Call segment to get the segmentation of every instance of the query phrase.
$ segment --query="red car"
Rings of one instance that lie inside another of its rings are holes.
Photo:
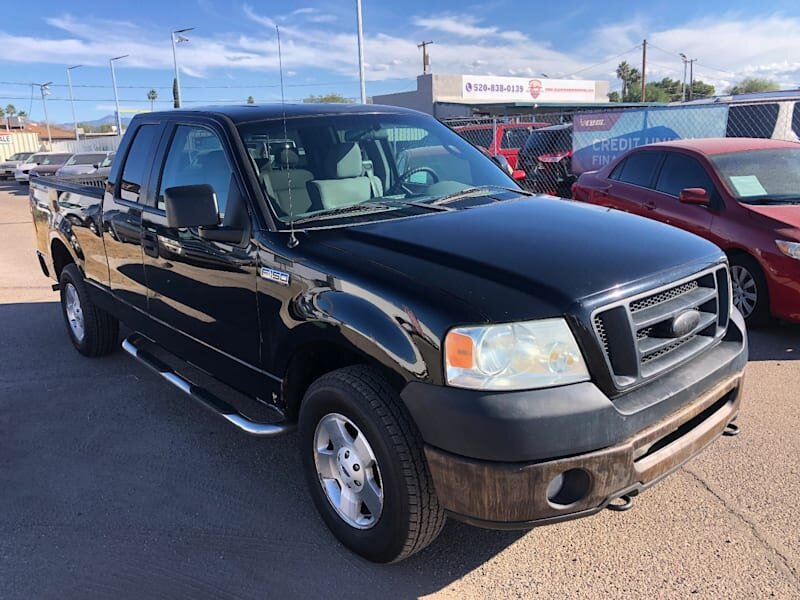
[[[453,127],[454,130],[472,144],[486,149],[490,155],[501,155],[506,157],[512,169],[517,169],[518,156],[521,149],[524,145],[531,131],[538,128],[547,126],[549,123],[537,122],[530,123],[499,123],[495,125],[491,123],[459,126]]]
[[[751,324],[764,323],[770,315],[792,321],[800,321],[800,143],[766,139],[726,138],[685,140],[653,144],[631,150],[601,170],[584,173],[572,187],[572,197],[577,200],[627,211],[670,224],[708,239],[725,250],[730,260],[734,304]]]

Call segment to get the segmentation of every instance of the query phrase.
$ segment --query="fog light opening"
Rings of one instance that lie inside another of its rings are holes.
[[[552,479],[547,490],[547,497],[550,504],[556,507],[562,507],[571,505],[585,498],[588,494],[591,488],[591,478],[588,472],[582,469],[571,469],[561,473]]]

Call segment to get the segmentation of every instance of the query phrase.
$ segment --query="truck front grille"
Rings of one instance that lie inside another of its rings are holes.
[[[721,266],[697,274],[688,279],[605,306],[594,313],[593,323],[596,336],[610,368],[617,387],[623,388],[652,377],[691,358],[717,342],[725,333],[729,321],[730,287],[727,267]],[[688,329],[682,332],[674,320],[685,313],[693,313],[687,316],[689,321],[697,321]]]

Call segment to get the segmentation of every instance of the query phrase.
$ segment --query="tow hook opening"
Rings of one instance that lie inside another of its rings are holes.
[[[614,499],[608,504],[606,508],[612,511],[618,512],[622,512],[630,510],[634,505],[634,499],[632,495],[626,494]]]
[[[723,432],[723,436],[732,437],[737,436],[740,432],[740,427],[734,422],[728,423]]]

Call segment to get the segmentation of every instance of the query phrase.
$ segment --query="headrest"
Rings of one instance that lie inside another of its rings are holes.
[[[299,161],[299,157],[297,153],[292,150],[287,148],[281,151],[279,158],[279,167],[284,168],[288,167],[290,168],[296,166]]]
[[[330,178],[349,178],[360,177],[363,173],[362,161],[360,148],[358,144],[353,142],[335,144],[327,154],[325,162],[326,176]]]

